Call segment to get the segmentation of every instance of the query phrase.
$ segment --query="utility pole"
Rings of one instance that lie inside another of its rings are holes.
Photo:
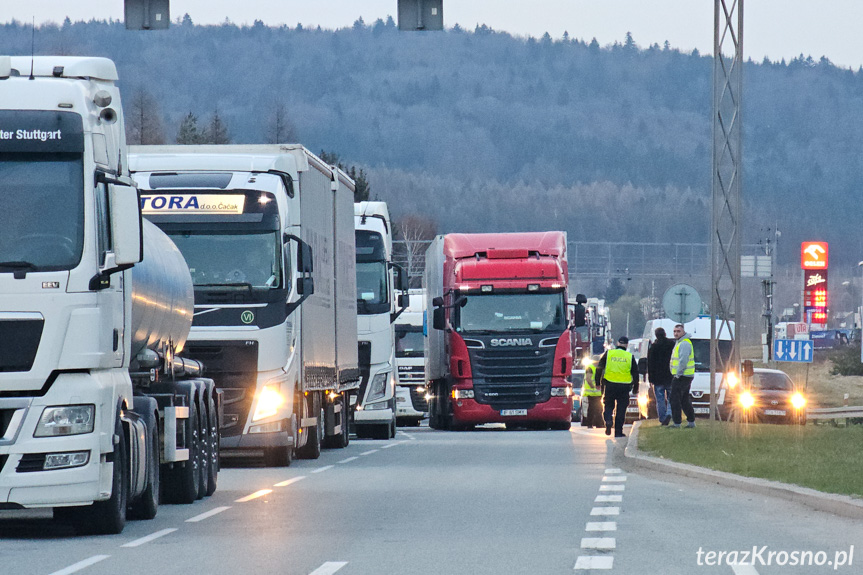
[[[712,269],[710,371],[710,419],[718,419],[717,391],[722,388],[727,373],[740,371],[739,335],[729,322],[734,321],[737,329],[741,318],[740,283],[741,227],[742,117],[743,27],[743,0],[714,0],[714,72],[712,113],[713,117],[712,227],[711,234],[711,259]],[[719,355],[718,336],[724,331],[731,337],[731,348],[729,356],[724,358]],[[716,376],[720,362],[722,366],[720,385],[717,389]]]

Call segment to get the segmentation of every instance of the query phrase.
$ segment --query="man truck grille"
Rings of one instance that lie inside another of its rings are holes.
[[[550,399],[554,355],[555,347],[546,348],[469,349],[475,396],[477,403],[490,405],[495,409],[529,409]]]
[[[202,362],[205,366],[205,375],[213,379],[217,388],[223,390],[223,404],[224,418],[221,425],[221,435],[225,437],[239,436],[242,432],[254,399],[258,367],[258,341],[226,341],[214,342],[196,341],[187,343],[182,355]]]
[[[44,320],[38,319],[29,319],[25,320],[0,320],[0,372],[28,372],[32,367],[40,342],[44,324]]]
[[[409,388],[411,400],[413,407],[414,411],[424,412],[428,412],[428,403],[425,396],[426,392],[420,392],[418,386],[410,386]]]

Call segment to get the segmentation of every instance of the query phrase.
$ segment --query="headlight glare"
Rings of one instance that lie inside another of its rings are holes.
[[[740,395],[739,401],[742,407],[748,409],[754,406],[755,402],[754,398],[750,392],[746,391]]]
[[[278,392],[278,386],[267,384],[261,390],[259,394],[255,411],[253,417],[253,421],[255,421],[276,415],[280,407],[285,403],[285,398]]]
[[[46,407],[44,410],[34,433],[34,437],[41,437],[64,436],[90,433],[94,431],[95,405],[72,405],[68,406]]]
[[[802,409],[806,404],[806,398],[799,392],[797,392],[792,395],[791,402],[795,409]]]

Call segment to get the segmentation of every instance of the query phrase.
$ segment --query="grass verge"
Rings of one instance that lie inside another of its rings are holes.
[[[696,429],[679,429],[661,428],[655,420],[642,423],[639,434],[639,450],[653,456],[750,477],[754,477],[794,484],[825,492],[863,497],[863,458],[860,453],[863,442],[863,425],[841,428],[808,425],[803,426],[759,424],[740,425],[699,420]]]

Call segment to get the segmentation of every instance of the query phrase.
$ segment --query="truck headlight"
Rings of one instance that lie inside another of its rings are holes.
[[[471,389],[452,389],[452,399],[474,399],[474,391]]]
[[[285,399],[279,392],[277,387],[273,385],[268,384],[263,386],[259,394],[255,411],[253,417],[253,421],[257,421],[277,414],[280,407],[285,403]]]
[[[551,397],[568,397],[572,396],[572,389],[569,385],[564,387],[551,387]]]
[[[389,401],[382,401],[376,403],[366,404],[363,409],[367,411],[380,410],[384,410],[389,408]]]
[[[79,405],[48,407],[44,409],[34,433],[34,437],[44,437],[65,436],[90,433],[94,430],[95,405]]]
[[[375,375],[370,384],[367,392],[365,404],[384,398],[387,390],[387,381],[389,376],[389,372],[382,372]]]
[[[82,451],[80,452],[74,452],[46,454],[43,466],[43,470],[60,469],[67,468],[80,467],[86,465],[89,461],[89,451]]]

